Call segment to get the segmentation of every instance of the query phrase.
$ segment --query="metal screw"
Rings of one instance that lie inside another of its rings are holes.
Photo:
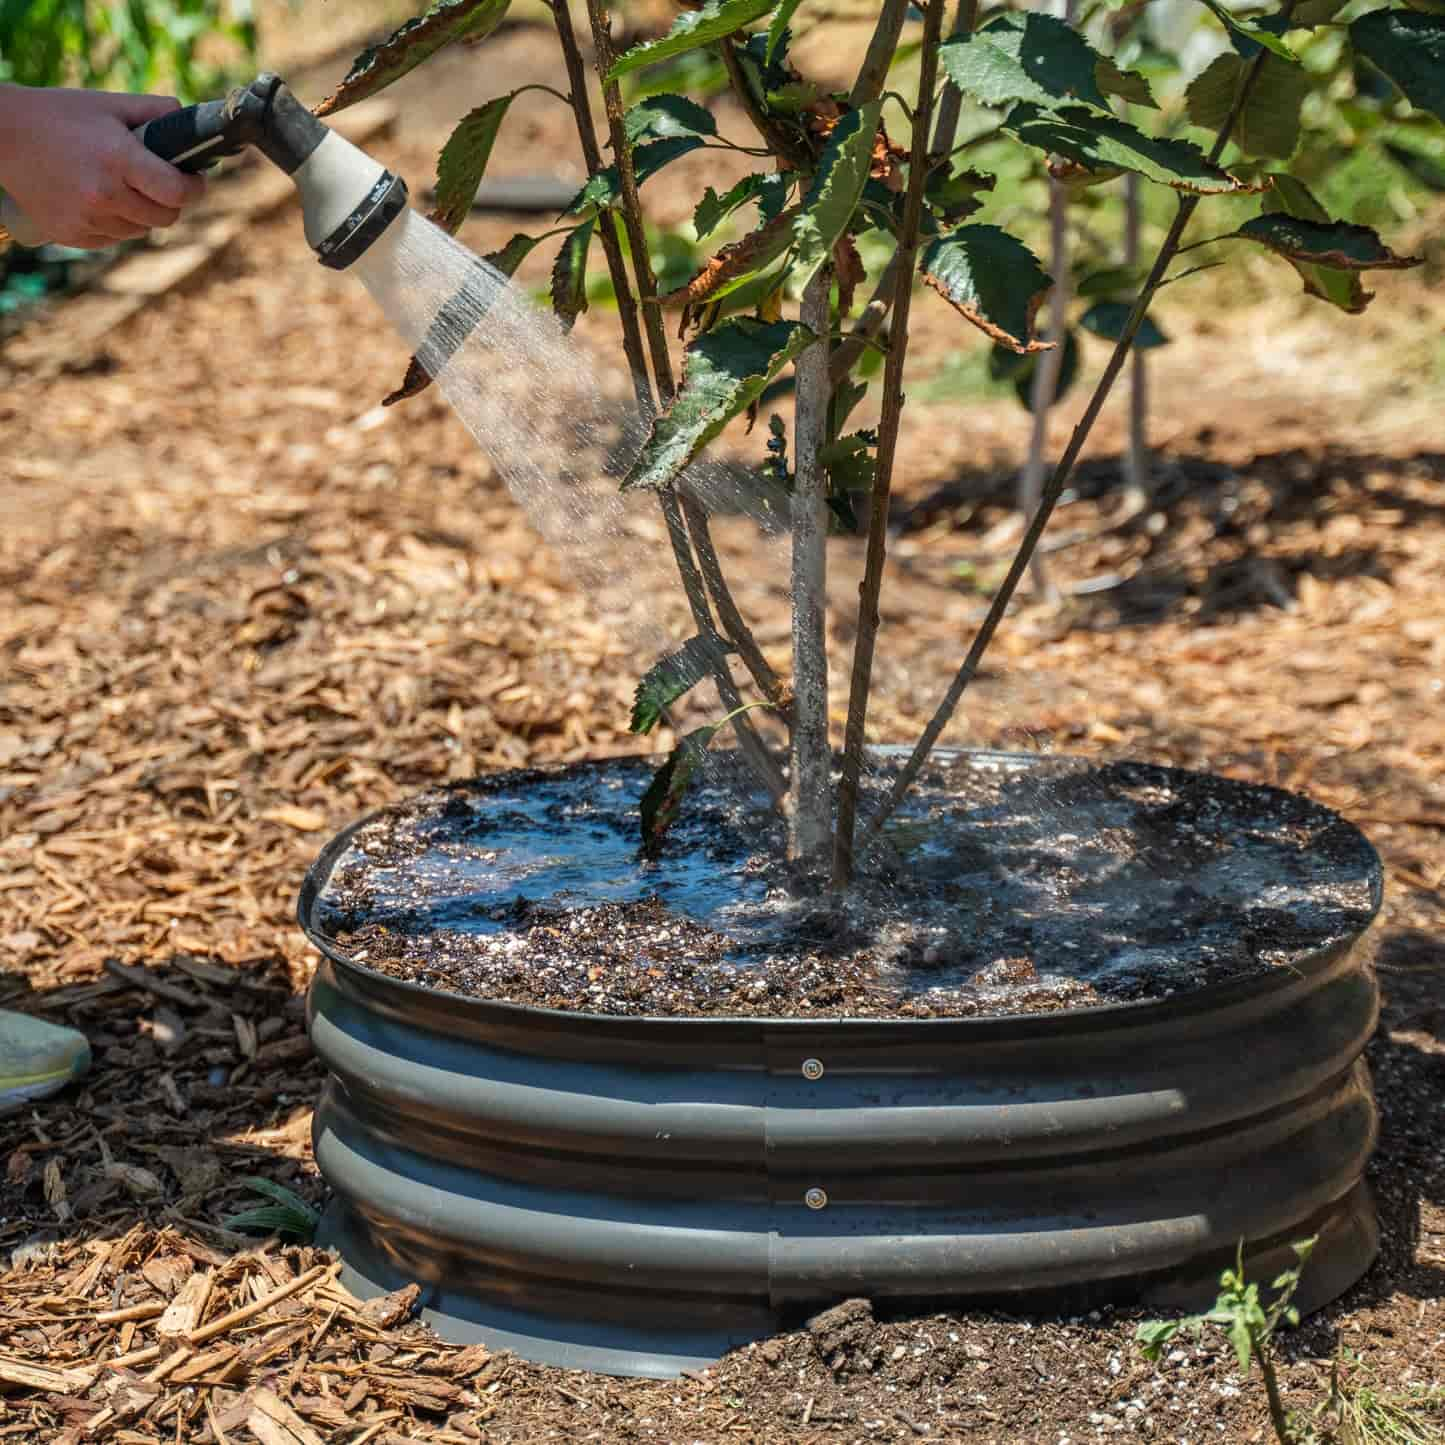
[[[804,1078],[810,1081],[815,1081],[821,1078],[825,1071],[823,1063],[818,1058],[808,1058],[802,1064],[801,1071]]]
[[[816,1186],[807,1190],[804,1197],[804,1201],[809,1208],[815,1210],[820,1210],[826,1207],[828,1203],[828,1196],[824,1190]]]

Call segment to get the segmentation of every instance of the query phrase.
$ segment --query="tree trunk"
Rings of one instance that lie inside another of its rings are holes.
[[[794,436],[795,481],[792,502],[792,623],[794,666],[794,693],[790,791],[789,855],[810,871],[825,869],[830,863],[832,815],[826,638],[826,564],[827,512],[824,474],[817,457],[826,439],[829,396],[829,353],[831,270],[823,266],[804,291],[800,320],[823,338],[797,358]]]
[[[1128,440],[1125,461],[1125,478],[1127,487],[1139,496],[1130,500],[1140,503],[1148,497],[1151,487],[1147,436],[1148,422],[1147,354],[1136,347],[1130,357],[1130,398]],[[1125,263],[1131,267],[1137,265],[1139,258],[1141,218],[1141,177],[1131,172],[1126,179],[1126,216],[1124,246]]]

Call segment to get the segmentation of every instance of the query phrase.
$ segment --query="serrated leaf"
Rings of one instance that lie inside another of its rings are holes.
[[[616,61],[607,78],[611,82],[642,68],[720,40],[753,23],[773,8],[777,0],[707,0],[700,9],[688,11],[679,16],[666,36],[635,46]]]
[[[517,233],[501,250],[490,253],[481,258],[489,266],[509,278],[513,276],[523,260],[538,243],[536,239],[524,233]],[[415,354],[410,360],[401,385],[383,399],[382,406],[391,406],[420,394],[430,386],[432,378]],[[478,314],[478,319],[485,314],[484,310]]]
[[[637,685],[629,730],[640,735],[650,732],[661,719],[665,709],[709,675],[723,658],[725,652],[714,639],[696,635],[675,652],[663,657],[651,667]]]
[[[777,56],[793,16],[802,0],[782,0],[770,23],[766,38],[765,63],[771,64]]]
[[[846,493],[871,490],[876,472],[875,437],[872,433],[858,432],[837,439],[818,450],[818,460],[827,475],[831,491],[835,493]]]
[[[1132,310],[1132,303],[1115,300],[1103,300],[1089,308],[1079,319],[1078,324],[1082,329],[1110,342],[1117,342],[1123,333],[1124,327]],[[1169,338],[1147,313],[1143,318],[1132,342],[1133,349],[1142,351],[1168,345]]]
[[[767,222],[783,212],[794,177],[791,172],[754,173],[744,177],[722,196],[709,186],[694,212],[694,228],[700,241],[706,239],[727,217],[750,201],[758,201],[762,221]]]
[[[817,339],[812,331],[799,323],[781,321],[769,323],[746,317],[734,317],[694,340],[686,349],[683,383],[669,409],[654,420],[649,437],[623,484],[623,488],[667,488],[700,450],[758,398],[780,369]]]
[[[621,184],[617,167],[613,165],[605,168],[591,177],[579,191],[563,214],[580,220],[595,217],[598,212],[618,205],[621,200]],[[635,176],[639,187],[665,166],[705,144],[700,137],[680,136],[661,139],[636,146],[632,153]]]
[[[852,220],[869,176],[882,101],[874,101],[844,115],[832,129],[817,165],[811,185],[794,220],[794,237],[797,249],[795,268],[797,283],[803,287],[830,258],[835,245]]]
[[[967,169],[956,174],[949,174],[945,168],[939,168],[930,175],[925,186],[925,199],[941,221],[947,224],[955,224],[973,214],[984,205],[981,195],[994,189],[996,176],[976,170]]]
[[[565,331],[571,330],[578,316],[588,309],[586,289],[586,266],[595,224],[589,220],[571,231],[565,238],[553,266],[551,277],[551,300],[554,313],[560,320]]]
[[[1117,96],[1129,103],[1155,109],[1159,108],[1147,79],[1139,72],[1122,70],[1110,56],[1100,56],[1095,65],[1095,80],[1099,89],[1107,95]]]
[[[1231,136],[1240,149],[1250,155],[1288,158],[1300,143],[1302,107],[1312,83],[1303,68],[1267,54],[1259,62],[1259,76],[1252,84]],[[1217,133],[1229,117],[1241,86],[1245,85],[1255,63],[1234,54],[1224,52],[1193,81],[1186,93],[1186,105],[1191,123]]]
[[[1287,62],[1297,62],[1297,56],[1281,37],[1263,24],[1236,16],[1216,0],[1201,0],[1230,33],[1232,39],[1236,36],[1242,37],[1251,42],[1253,47],[1262,47]],[[1252,58],[1257,49],[1243,48],[1246,58]]]
[[[1146,105],[1155,105],[1146,79],[1134,73],[1127,74],[1096,51],[1078,31],[1058,18],[1038,12],[1009,12],[997,17],[974,34],[949,40],[940,49],[940,59],[950,79],[966,95],[986,106],[998,107],[1022,100],[1048,107],[1071,100],[1107,110],[1109,94],[1120,95]]]
[[[629,142],[635,144],[640,141],[681,136],[716,136],[717,120],[705,107],[684,96],[673,94],[660,94],[640,102],[629,109],[624,118],[624,132]]]
[[[1091,170],[1127,170],[1176,189],[1205,195],[1249,189],[1207,158],[1199,148],[1188,141],[1148,136],[1127,122],[1076,106],[1047,111],[1028,103],[1014,107],[1003,127],[1024,143],[1075,162]]]
[[[788,211],[737,241],[722,248],[687,285],[660,298],[660,304],[667,306],[696,306],[721,299],[741,287],[750,279],[769,269],[792,247],[794,212]]]
[[[360,52],[339,87],[314,109],[319,118],[331,115],[385,89],[445,46],[459,40],[478,42],[494,31],[506,14],[511,0],[438,0],[425,13],[406,22],[379,45]]]
[[[994,225],[973,224],[962,226],[933,242],[923,254],[921,265],[924,280],[968,320],[1002,346],[1023,354],[1046,349],[1049,343],[1039,340],[1033,326],[1040,304],[1054,282],[1031,251],[1021,241]]]
[[[1348,29],[1355,50],[1370,61],[1397,86],[1414,108],[1428,111],[1445,122],[1445,16],[1390,9],[1374,11],[1355,20]]]
[[[1279,212],[1267,212],[1245,222],[1234,234],[1260,243],[1287,259],[1341,270],[1362,271],[1381,269],[1406,269],[1422,264],[1422,258],[1397,255],[1384,245],[1375,231],[1369,227],[1338,221],[1322,222],[1296,217]]]
[[[1306,293],[1324,300],[1350,314],[1362,313],[1374,295],[1365,291],[1359,272],[1321,266],[1287,257],[1301,276]],[[1288,174],[1276,174],[1271,177],[1273,184],[1262,200],[1264,212],[1279,212],[1297,219],[1328,225],[1332,219],[1304,184]]]
[[[510,93],[493,99],[469,113],[457,126],[439,154],[437,167],[436,204],[430,219],[454,235],[469,213],[492,153],[499,131],[516,93]]]
[[[676,820],[684,797],[697,771],[705,760],[707,748],[723,723],[716,723],[701,727],[685,735],[653,777],[641,800],[639,809],[643,850],[648,853],[655,852],[666,832]]]
[[[1305,292],[1353,314],[1365,310],[1374,295],[1363,290],[1358,273],[1374,269],[1405,269],[1422,264],[1422,258],[1398,256],[1387,248],[1371,228],[1344,222],[1321,221],[1272,210],[1249,220],[1234,235],[1260,243],[1290,262],[1302,279]]]

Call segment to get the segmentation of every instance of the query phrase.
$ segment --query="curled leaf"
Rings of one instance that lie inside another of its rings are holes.
[[[450,234],[455,234],[468,214],[488,164],[499,132],[515,92],[494,99],[472,111],[458,124],[439,155],[437,167],[436,203],[430,218]]]
[[[789,210],[738,241],[723,247],[686,286],[677,289],[660,298],[661,305],[694,307],[722,298],[752,276],[769,267],[792,246],[795,210]]]
[[[726,651],[714,638],[694,636],[678,650],[663,657],[651,667],[637,685],[629,730],[640,735],[650,732],[662,718],[664,710],[712,672],[722,661]]]
[[[339,87],[314,109],[319,118],[331,115],[385,89],[441,49],[457,41],[478,42],[495,30],[507,13],[511,0],[438,0],[425,13],[406,22],[379,45],[360,52]]]
[[[1260,243],[1289,260],[1344,270],[1407,269],[1423,264],[1422,258],[1397,255],[1387,247],[1372,228],[1345,222],[1312,220],[1271,211],[1248,220],[1234,234]]]
[[[588,309],[586,290],[586,265],[594,228],[594,221],[588,220],[570,232],[565,238],[553,266],[551,278],[551,295],[553,310],[561,322],[564,330],[570,331],[579,315]]]
[[[642,68],[707,45],[731,35],[762,17],[775,7],[776,0],[707,0],[700,8],[687,11],[678,17],[666,36],[635,46],[618,59],[607,77],[609,83]]]
[[[799,323],[780,321],[770,323],[743,316],[728,319],[692,342],[686,350],[683,382],[668,411],[654,419],[649,437],[622,486],[660,488],[669,487],[700,449],[719,434],[730,420],[748,410],[783,366],[817,340],[815,333]]]
[[[805,285],[831,257],[833,248],[850,224],[872,170],[882,101],[875,101],[843,115],[829,130],[828,138],[806,197],[794,218],[793,227],[797,245],[798,284]]]
[[[1053,282],[1032,252],[1021,242],[997,226],[968,223],[933,242],[924,253],[921,264],[924,280],[966,318],[998,344],[1023,355],[1048,348],[1050,344],[1038,338],[1033,325],[1039,308]]]

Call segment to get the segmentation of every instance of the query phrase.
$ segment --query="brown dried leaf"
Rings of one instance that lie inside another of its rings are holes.
[[[729,283],[760,269],[782,254],[787,248],[798,207],[793,207],[781,213],[770,222],[737,241],[723,247],[687,285],[662,296],[661,305],[693,308],[705,303]]]

